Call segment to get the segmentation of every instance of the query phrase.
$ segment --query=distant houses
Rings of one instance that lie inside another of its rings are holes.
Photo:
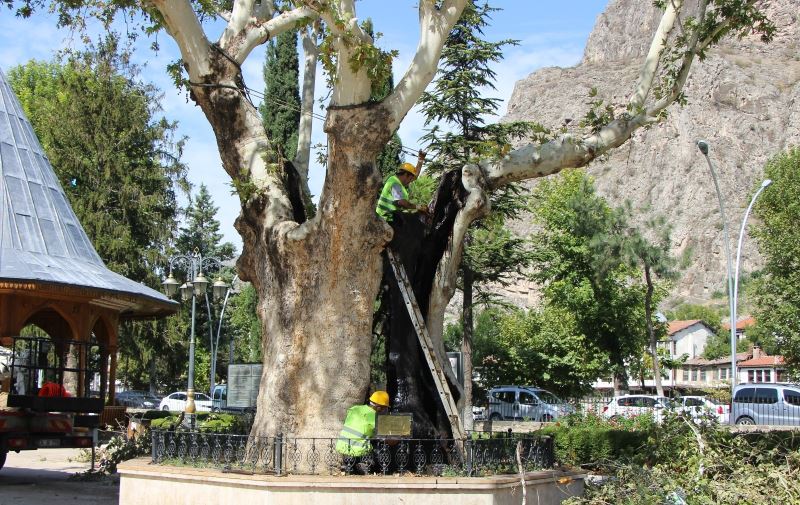
[[[678,367],[668,371],[668,378],[662,380],[663,387],[670,389],[729,388],[731,376],[731,355],[715,359],[706,359],[702,357],[709,340],[714,334],[713,330],[701,320],[668,321],[667,335],[665,339],[658,343],[659,348],[667,350],[671,358],[677,360],[686,357],[685,361]],[[737,383],[778,382],[786,382],[786,370],[783,355],[768,355],[757,345],[746,352],[736,353]],[[746,330],[756,324],[752,316],[736,322],[737,341],[746,338]],[[595,383],[595,389],[604,390],[612,388],[613,384],[606,380],[600,380]],[[633,390],[641,388],[642,383],[631,378],[628,385]],[[648,389],[656,387],[653,379],[646,379],[643,386]],[[723,325],[722,332],[730,333],[730,325]]]

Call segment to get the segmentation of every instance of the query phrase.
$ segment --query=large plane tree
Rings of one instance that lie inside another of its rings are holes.
[[[258,292],[258,308],[263,327],[263,374],[253,435],[270,435],[281,432],[297,436],[329,436],[337,433],[347,407],[363,401],[368,387],[373,308],[383,273],[381,251],[392,238],[393,230],[375,214],[374,206],[382,181],[374,160],[435,75],[444,42],[468,0],[418,0],[419,38],[416,51],[391,92],[381,101],[370,100],[373,86],[385,80],[393,55],[379,49],[359,19],[355,0],[214,0],[90,1],[53,1],[62,23],[80,23],[81,16],[95,12],[102,21],[140,7],[154,29],[163,29],[179,46],[184,82],[214,130],[224,169],[237,189],[242,211],[235,225],[243,240],[243,252],[237,264],[241,278],[250,281]],[[670,105],[683,99],[682,90],[693,60],[726,34],[760,32],[768,39],[774,29],[761,13],[756,0],[659,0],[653,3],[664,12],[627,103],[590,110],[583,130],[541,132],[530,141],[490,159],[477,160],[444,177],[433,208],[436,240],[425,254],[429,265],[415,271],[415,281],[439,355],[444,353],[441,339],[444,308],[454,291],[464,235],[472,222],[489,211],[488,191],[510,183],[550,175],[566,167],[581,167],[627,141],[636,130],[659,120]],[[324,31],[318,54],[332,87],[324,129],[327,136],[327,170],[316,213],[311,216],[303,198],[307,191],[307,167],[282,160],[266,134],[260,114],[245,92],[241,66],[254,49],[287,30],[312,26],[321,20]],[[51,2],[3,0],[24,16]],[[513,7],[521,15],[535,15],[535,2],[521,2]]]

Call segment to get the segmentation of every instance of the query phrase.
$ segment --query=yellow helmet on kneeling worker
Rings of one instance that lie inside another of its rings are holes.
[[[380,390],[376,391],[370,396],[369,401],[377,405],[385,407],[389,407],[390,402],[388,392]]]

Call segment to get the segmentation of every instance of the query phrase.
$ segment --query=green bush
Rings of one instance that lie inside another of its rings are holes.
[[[602,463],[599,469],[610,477],[599,485],[587,484],[585,496],[568,500],[570,505],[643,504],[777,504],[800,503],[800,434],[796,432],[739,433],[731,432],[727,427],[712,423],[699,424],[676,415],[669,415],[656,429],[650,430],[639,452]]]
[[[539,433],[543,435],[551,435],[554,439],[556,459],[561,464],[576,466],[595,466],[604,461],[626,457],[637,454],[646,443],[655,425],[650,416],[639,416],[638,418],[609,421],[597,415],[578,416],[567,417],[551,426],[543,428]]]
[[[228,434],[247,434],[247,422],[246,415],[223,413],[217,413],[201,412],[196,414],[195,422],[196,430],[202,432]],[[181,414],[167,413],[169,415],[152,420],[150,425],[151,429],[162,430],[184,429],[179,424],[181,418]]]

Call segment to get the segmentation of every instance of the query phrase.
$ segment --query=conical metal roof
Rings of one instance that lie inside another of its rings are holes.
[[[57,178],[21,106],[3,74],[0,70],[0,281],[44,283],[80,287],[83,293],[96,293],[97,299],[91,303],[117,308],[123,317],[144,317],[169,314],[177,311],[177,304],[157,291],[109,270],[97,253],[73,211]]]

